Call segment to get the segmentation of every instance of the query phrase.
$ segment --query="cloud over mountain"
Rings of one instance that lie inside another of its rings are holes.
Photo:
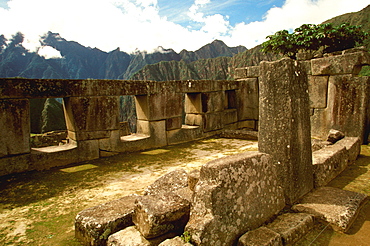
[[[7,8],[2,0],[0,7],[0,23],[3,23],[1,31],[8,39],[18,31],[25,34],[24,47],[33,50],[40,46],[39,37],[49,31],[60,34],[68,40],[75,40],[85,46],[96,47],[107,52],[119,48],[128,52],[133,52],[138,49],[150,52],[161,46],[174,49],[177,53],[182,49],[195,50],[201,47],[204,43],[209,43],[216,39],[224,40],[227,45],[232,46],[243,45],[250,49],[264,41],[265,37],[281,29],[293,29],[304,23],[313,23],[317,24],[331,17],[353,11],[358,11],[367,6],[369,0],[271,0],[267,1],[235,0],[184,0],[176,4],[171,0],[47,0],[15,0],[7,1]],[[257,21],[248,22],[250,15],[254,12],[261,16]],[[259,13],[263,8],[265,12]]]

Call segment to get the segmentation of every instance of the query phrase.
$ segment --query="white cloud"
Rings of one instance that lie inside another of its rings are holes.
[[[60,52],[52,47],[48,46],[42,46],[38,51],[37,53],[41,56],[42,56],[47,59],[56,58],[62,58]]]
[[[269,9],[262,22],[241,23],[231,26],[228,17],[220,14],[216,10],[230,4],[224,5],[212,0],[194,0],[193,5],[186,11],[190,22],[195,24],[196,29],[185,27],[170,21],[166,17],[159,14],[158,0],[31,0],[12,0],[8,2],[8,9],[0,8],[0,23],[5,23],[0,30],[8,39],[18,31],[26,35],[24,45],[31,50],[35,50],[40,47],[39,38],[49,31],[58,33],[67,40],[77,41],[85,46],[96,47],[105,51],[110,51],[119,47],[122,51],[133,52],[137,49],[151,51],[155,50],[159,46],[173,49],[178,52],[182,49],[195,50],[215,39],[224,40],[229,46],[244,45],[250,48],[263,42],[266,36],[282,29],[296,28],[304,23],[319,23],[334,16],[352,11],[357,11],[367,6],[369,0],[287,0],[281,8],[276,7]],[[232,3],[237,0],[227,0],[226,3]],[[216,12],[209,11],[213,5]]]
[[[241,44],[246,46],[247,48],[251,48],[265,41],[266,36],[270,35],[280,30],[284,29],[288,30],[297,28],[303,24],[318,24],[324,21],[345,13],[358,11],[365,7],[369,4],[368,0],[356,0],[352,1],[344,0],[286,0],[282,7],[274,7],[269,10],[264,17],[263,21],[259,22],[245,23],[239,23],[230,31],[231,35],[224,39],[228,45],[237,45]]]

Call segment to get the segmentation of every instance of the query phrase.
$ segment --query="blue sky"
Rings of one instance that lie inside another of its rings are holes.
[[[215,0],[206,5],[201,7],[199,10],[208,15],[220,14],[224,16],[229,16],[230,25],[234,25],[241,22],[245,22],[248,23],[254,21],[261,21],[264,15],[271,7],[276,6],[281,7],[285,1],[281,0],[271,0],[267,1],[263,0]],[[194,0],[172,1],[174,0],[158,0],[159,12],[160,16],[166,16],[169,20],[184,26],[192,23],[188,19],[187,12],[189,8],[193,5],[195,1]]]
[[[361,10],[369,4],[369,0],[223,0],[76,0],[0,0],[0,34],[4,34],[8,39],[18,31],[22,32],[25,36],[24,46],[31,50],[39,50],[40,55],[51,56],[61,56],[58,52],[49,47],[40,47],[39,37],[49,31],[59,33],[64,39],[76,41],[86,46],[95,47],[108,52],[118,47],[124,52],[146,51],[151,52],[157,50],[159,46],[166,48],[172,48],[179,53],[182,49],[195,50],[216,39],[223,40],[228,46],[244,45],[249,49],[265,41],[266,36],[283,29],[294,29],[305,23],[318,24],[337,15]]]

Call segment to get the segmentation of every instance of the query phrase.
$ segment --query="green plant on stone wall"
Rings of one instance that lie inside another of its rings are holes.
[[[295,58],[296,53],[303,51],[306,52],[320,50],[325,53],[339,51],[355,47],[362,44],[369,34],[361,30],[361,26],[353,26],[346,23],[334,27],[330,22],[326,24],[321,24],[317,25],[313,24],[305,24],[300,27],[295,29],[293,33],[290,33],[286,30],[279,31],[272,35],[267,36],[267,40],[262,44],[263,48],[262,51],[266,53],[269,52],[286,55],[292,58]]]

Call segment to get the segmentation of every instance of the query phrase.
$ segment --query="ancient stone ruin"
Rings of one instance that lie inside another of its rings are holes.
[[[262,62],[259,66],[236,69],[236,81],[180,81],[154,82],[134,81],[1,79],[0,121],[3,125],[0,155],[0,174],[4,174],[44,168],[95,158],[108,154],[159,147],[221,134],[240,136],[245,128],[258,130],[259,151],[242,153],[212,161],[190,173],[180,169],[167,174],[149,186],[141,196],[133,195],[83,210],[76,216],[75,225],[76,237],[85,245],[213,245],[292,245],[311,229],[315,223],[323,222],[328,223],[336,230],[346,232],[356,217],[357,212],[368,199],[367,195],[324,186],[358,158],[362,142],[367,142],[369,123],[368,115],[370,77],[357,77],[361,66],[370,64],[370,54],[362,49],[351,49],[338,54],[329,54],[320,58],[296,61],[286,58],[273,62]],[[65,146],[31,149],[29,145],[29,119],[28,98],[63,97],[69,141]],[[135,95],[138,120],[138,132],[122,137],[118,118],[118,98],[122,95]]]

